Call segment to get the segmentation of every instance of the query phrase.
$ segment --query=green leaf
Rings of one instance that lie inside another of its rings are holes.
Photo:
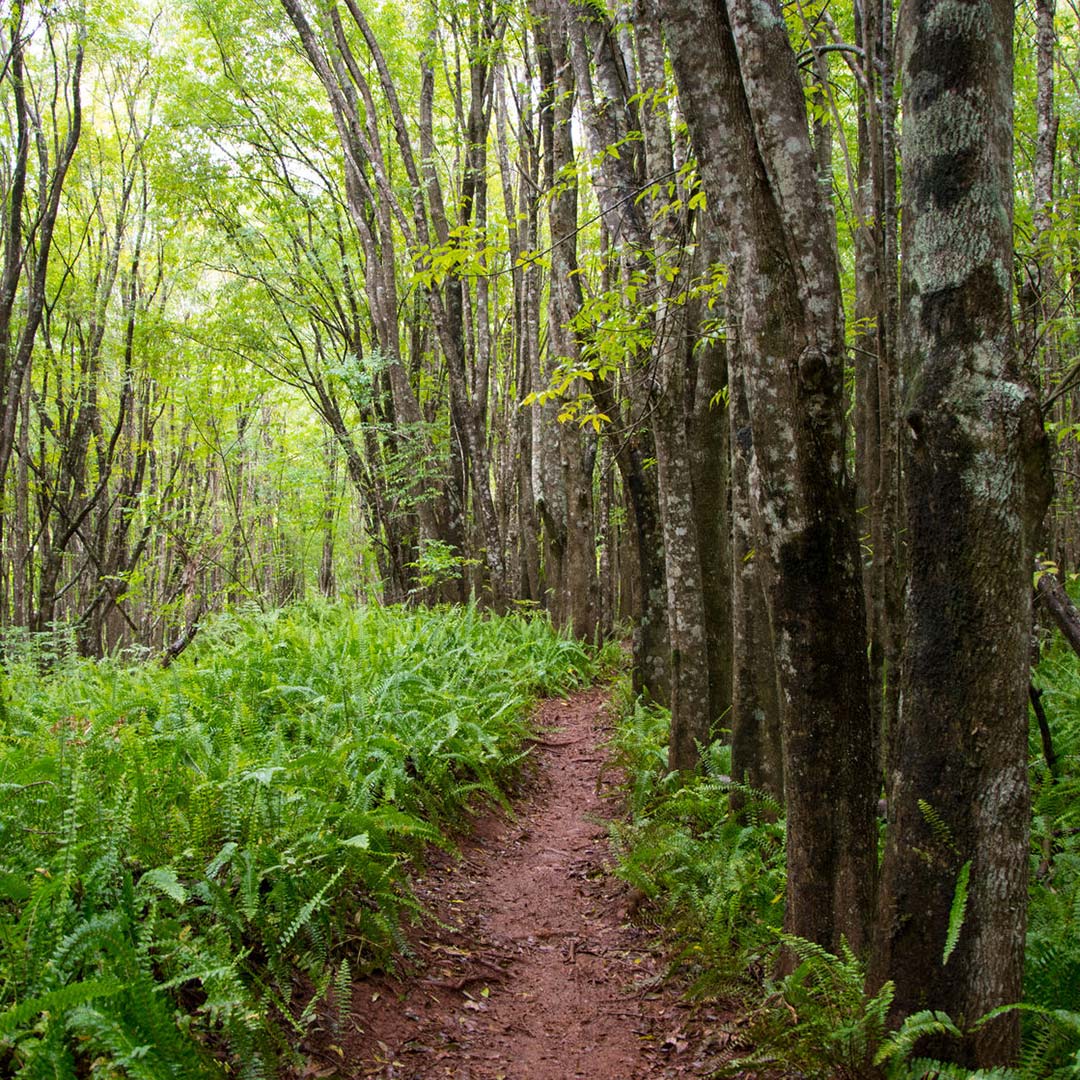
[[[184,904],[187,899],[187,893],[174,871],[168,868],[158,868],[150,870],[143,874],[139,881],[140,886],[145,884],[150,886],[179,903]]]

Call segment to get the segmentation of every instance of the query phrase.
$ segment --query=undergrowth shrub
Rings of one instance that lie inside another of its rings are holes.
[[[873,1076],[875,1053],[884,1034],[895,987],[888,982],[873,996],[865,992],[865,965],[844,943],[839,958],[806,939],[777,933],[774,941],[794,954],[795,969],[781,979],[764,979],[765,997],[752,1009],[744,1039],[753,1047],[752,1051],[729,1062],[717,1075],[724,1076],[744,1075],[749,1070],[778,1070],[789,1076],[862,1080]]]
[[[0,697],[0,1076],[195,1077],[223,1071],[251,1078],[274,1074],[293,1034],[303,1032],[319,1002],[356,972],[392,962],[402,917],[415,909],[405,874],[428,843],[452,846],[451,832],[477,799],[504,800],[504,786],[525,754],[529,707],[535,695],[561,691],[588,677],[591,661],[580,646],[557,635],[543,618],[490,618],[472,609],[422,611],[305,604],[274,612],[222,615],[171,668],[119,661],[81,662],[53,646],[47,669],[30,645],[9,652]]]
[[[1080,659],[1061,648],[1042,662],[1036,675],[1051,722],[1057,759],[1053,774],[1043,759],[1038,732],[1033,728],[1030,753],[1033,806],[1031,873],[1024,1002],[1011,1005],[1023,1013],[1022,1053],[1014,1068],[970,1072],[951,1064],[918,1057],[922,1036],[962,1035],[948,1016],[927,1012],[910,1017],[896,1033],[885,1028],[893,988],[888,983],[876,994],[866,993],[864,964],[847,950],[837,958],[813,944],[782,934],[784,886],[784,826],[781,806],[730,778],[730,750],[719,743],[706,750],[700,775],[684,777],[667,771],[668,714],[635,701],[624,691],[612,748],[614,762],[623,769],[627,817],[612,828],[620,875],[649,899],[652,918],[665,929],[675,962],[696,994],[739,1000],[747,1019],[734,1034],[749,1049],[725,1065],[720,1075],[754,1072],[814,1079],[884,1076],[894,1080],[1057,1080],[1080,1078]],[[792,950],[797,962],[792,975],[774,978],[780,948]],[[732,795],[738,795],[739,813],[732,812]]]

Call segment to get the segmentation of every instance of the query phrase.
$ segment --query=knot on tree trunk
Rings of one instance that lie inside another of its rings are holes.
[[[828,359],[824,351],[816,345],[806,346],[800,355],[798,362],[798,374],[801,387],[811,393],[821,393],[825,387],[829,368]]]

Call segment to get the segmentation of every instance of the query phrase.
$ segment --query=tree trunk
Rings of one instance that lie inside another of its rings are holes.
[[[593,469],[596,452],[576,423],[559,423],[560,403],[551,402],[533,407],[533,487],[544,532],[544,579],[555,624],[571,628],[577,637],[593,638],[599,621],[598,587],[593,499]],[[538,338],[533,343],[536,348],[534,390],[546,389],[555,363],[567,358],[576,365],[580,354],[579,341],[569,325],[581,308],[582,297],[577,256],[577,185],[564,177],[575,161],[572,131],[573,78],[566,49],[565,28],[559,10],[537,2],[537,57],[543,92],[539,121],[551,245],[551,278],[548,312],[548,367],[541,373]],[[529,269],[535,290],[538,271]]]
[[[844,340],[835,251],[808,133],[804,95],[779,5],[738,0],[667,1],[664,9],[676,76],[710,205],[729,243],[738,299],[739,360],[731,377],[745,383],[755,458],[751,481],[755,550],[766,587],[781,686],[788,841],[786,930],[835,950],[845,938],[857,952],[868,948],[876,865],[875,809],[878,791],[865,650],[865,619],[852,491],[846,475],[843,408]]]
[[[709,692],[708,718],[712,737],[731,724],[733,669],[733,577],[732,546],[731,411],[722,399],[724,389],[728,387],[727,348],[705,324],[705,310],[696,311],[688,329],[687,347],[695,363],[688,431],[693,489],[693,501],[700,560],[705,618]],[[698,241],[703,255],[698,272],[710,272],[714,247],[706,235]],[[713,317],[723,317],[718,310],[712,313]]]
[[[898,39],[904,114],[902,168],[907,195],[903,221],[901,355],[906,381],[904,456],[910,560],[900,714],[890,771],[889,830],[883,866],[880,937],[875,975],[896,981],[895,1018],[920,1009],[942,1010],[967,1027],[990,1009],[1021,999],[1028,870],[1027,702],[1033,539],[1050,494],[1045,441],[1036,398],[1019,370],[1012,326],[1012,3],[990,0],[978,12],[943,0],[904,1]],[[929,1048],[973,1067],[1007,1063],[1018,1049],[1019,1017],[1013,1012],[981,1027],[961,1045]],[[962,925],[950,956],[946,943],[962,877],[968,881]]]
[[[696,500],[694,448],[690,438],[694,388],[692,380],[694,340],[679,274],[668,280],[672,266],[690,274],[696,268],[685,259],[686,220],[665,212],[668,199],[646,196],[645,203],[652,211],[653,284],[657,298],[652,355],[657,385],[657,403],[652,419],[664,544],[670,654],[670,711],[669,768],[692,769],[698,761],[700,747],[707,745],[717,716],[711,712],[710,658]],[[669,176],[675,172],[669,115],[662,99],[666,81],[664,55],[654,0],[636,0],[635,7],[638,88],[649,104],[640,110],[645,152],[645,176]],[[611,31],[606,28],[609,47],[614,45]]]
[[[732,558],[733,676],[731,713],[730,717],[732,776],[782,803],[784,787],[782,730],[775,653],[763,590],[753,547],[749,479],[753,449],[748,408],[742,383],[730,384],[731,440]]]
[[[855,284],[856,462],[857,504],[865,514],[864,534],[868,537],[869,558],[865,574],[872,710],[881,734],[881,746],[886,746],[895,727],[899,688],[899,632],[902,616],[903,572],[899,534],[900,490],[895,329],[896,253],[894,116],[892,107],[891,6],[876,2],[856,8],[856,27],[864,52],[858,123],[858,210],[855,234]]]

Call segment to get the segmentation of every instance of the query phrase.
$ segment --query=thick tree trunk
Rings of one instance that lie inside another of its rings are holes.
[[[901,354],[907,385],[904,449],[910,562],[900,716],[890,770],[888,839],[884,859],[877,978],[896,981],[895,1017],[926,1008],[942,1010],[966,1026],[996,1006],[1021,1000],[1028,869],[1027,703],[1033,538],[1049,496],[1045,440],[1035,397],[1019,370],[1012,327],[1012,3],[988,0],[977,10],[943,0],[906,1],[900,17],[899,54],[904,92],[903,172],[906,197],[903,224]],[[979,1028],[959,1049],[946,1045],[932,1049],[980,1068],[1007,1062],[1018,1050],[1019,1016],[1011,1013]],[[944,949],[962,875],[967,876],[967,903],[952,955]]]

